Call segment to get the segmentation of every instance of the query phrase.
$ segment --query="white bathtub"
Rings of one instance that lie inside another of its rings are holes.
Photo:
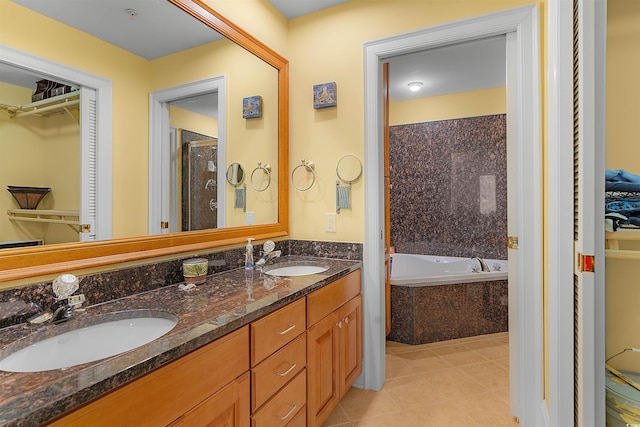
[[[403,254],[392,254],[391,275],[391,284],[405,286],[429,286],[449,284],[466,283],[501,280],[507,280],[508,275],[507,262],[502,260],[484,259],[491,271],[487,272],[477,271],[479,267],[478,261],[474,259],[442,256]]]

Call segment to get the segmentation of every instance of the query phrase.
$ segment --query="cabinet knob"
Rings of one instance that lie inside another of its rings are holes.
[[[338,328],[342,328],[342,321],[339,321],[336,325]]]
[[[349,318],[347,317],[344,318],[344,323],[347,324],[349,323]]]

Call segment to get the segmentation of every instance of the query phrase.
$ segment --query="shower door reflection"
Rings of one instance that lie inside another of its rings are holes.
[[[217,196],[217,159],[218,143],[217,138],[213,138],[192,132],[182,131],[182,138],[182,230],[187,231],[217,228],[218,201]]]

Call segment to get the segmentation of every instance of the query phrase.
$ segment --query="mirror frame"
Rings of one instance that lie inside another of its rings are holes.
[[[47,246],[18,249],[8,249],[0,251],[0,283],[28,279],[46,278],[64,272],[74,272],[92,269],[103,269],[108,270],[110,266],[152,258],[174,256],[243,243],[247,235],[260,240],[289,236],[288,190],[289,124],[289,61],[228,20],[220,14],[199,0],[167,0],[278,70],[278,222],[274,224],[257,225],[129,238],[83,243],[56,244]]]

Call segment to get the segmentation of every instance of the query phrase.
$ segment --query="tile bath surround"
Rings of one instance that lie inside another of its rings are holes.
[[[392,126],[390,130],[391,234],[391,244],[398,253],[467,257],[478,256],[491,259],[506,259],[507,207],[506,114],[484,116]]]

